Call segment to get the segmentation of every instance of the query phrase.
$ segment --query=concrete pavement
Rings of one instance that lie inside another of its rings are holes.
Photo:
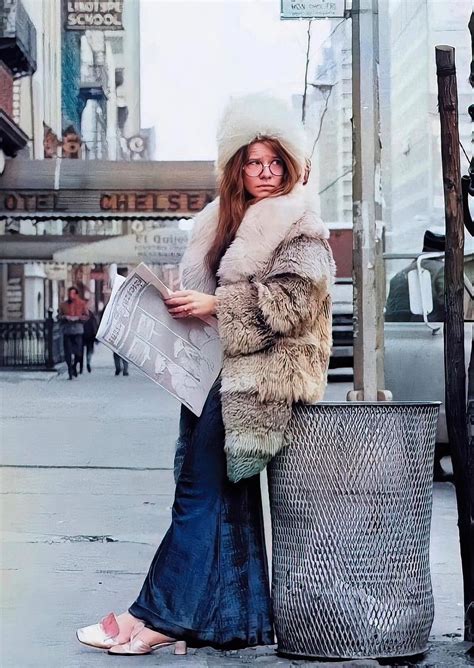
[[[121,611],[135,598],[155,549],[168,526],[174,488],[172,470],[173,453],[178,414],[178,402],[133,370],[128,378],[115,377],[111,353],[100,347],[93,358],[93,372],[69,382],[67,375],[13,372],[0,373],[2,425],[2,499],[3,564],[1,665],[7,668],[89,668],[120,664],[174,666],[229,666],[249,663],[268,665],[303,665],[307,662],[277,657],[272,647],[225,653],[204,649],[191,652],[187,657],[173,657],[167,650],[151,656],[116,659],[78,645],[74,638],[75,628],[95,621],[110,610]],[[462,594],[453,485],[435,485],[431,559],[436,609],[432,652],[416,665],[463,666],[465,646],[459,642],[462,622]],[[346,386],[330,385],[326,399],[343,399]],[[365,661],[345,665],[380,665]]]

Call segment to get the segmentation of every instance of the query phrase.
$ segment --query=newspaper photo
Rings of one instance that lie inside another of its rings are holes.
[[[169,392],[199,417],[201,413],[207,396],[221,369],[222,354],[217,325],[215,317],[175,319],[169,314],[163,299],[169,296],[170,291],[143,262],[126,278],[116,275],[111,296],[102,318],[96,338],[102,342],[113,351],[145,373],[149,378]]]

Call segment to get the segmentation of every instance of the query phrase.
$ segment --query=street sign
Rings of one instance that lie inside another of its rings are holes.
[[[345,0],[309,0],[305,1],[285,0],[281,0],[281,10],[280,15],[281,19],[302,19],[325,18],[343,18],[345,14]]]
[[[99,30],[123,30],[124,26],[122,21],[123,11],[123,0],[64,0],[65,30],[79,30],[83,31],[92,29]]]

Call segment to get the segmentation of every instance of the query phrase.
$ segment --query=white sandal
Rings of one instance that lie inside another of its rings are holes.
[[[162,642],[154,644],[150,644],[138,637],[139,633],[146,627],[142,622],[137,624],[133,627],[130,639],[127,643],[115,645],[109,649],[108,654],[113,655],[131,656],[136,655],[144,655],[149,654],[160,648],[167,647],[174,645],[174,655],[187,655],[187,646],[186,641],[180,640],[176,640],[171,638]]]
[[[76,631],[76,636],[79,642],[88,646],[100,649],[109,649],[118,644],[116,640],[120,633],[119,626],[115,614],[111,612],[98,623],[88,626],[80,628]]]

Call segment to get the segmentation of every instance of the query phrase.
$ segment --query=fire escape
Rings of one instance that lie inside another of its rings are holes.
[[[0,153],[0,157],[6,156],[13,157],[27,144],[28,137],[13,119],[13,83],[14,79],[33,74],[36,70],[36,30],[29,16],[20,0],[1,0],[0,5]]]

